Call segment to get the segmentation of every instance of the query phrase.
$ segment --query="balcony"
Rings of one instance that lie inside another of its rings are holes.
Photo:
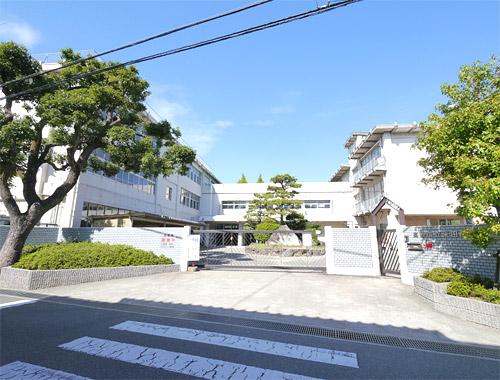
[[[382,193],[378,193],[370,197],[359,201],[355,203],[355,215],[360,215],[370,213],[378,204],[384,196],[384,194]]]
[[[361,187],[371,182],[378,177],[382,175],[386,172],[386,161],[384,156],[379,156],[372,159],[363,164],[360,168],[353,176],[352,187]]]

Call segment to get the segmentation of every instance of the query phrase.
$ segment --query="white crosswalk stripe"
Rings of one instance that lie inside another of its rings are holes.
[[[59,346],[64,349],[100,357],[113,359],[129,363],[138,364],[154,368],[158,368],[173,372],[207,379],[222,380],[238,379],[257,380],[299,380],[315,379],[310,377],[273,370],[213,359],[160,349],[130,344],[104,339],[95,338],[85,336]]]
[[[60,380],[87,380],[89,379],[69,373],[23,362],[17,361],[1,366],[0,369],[0,379],[9,380],[27,379],[34,380],[47,380],[51,379]]]
[[[184,340],[250,351],[287,357],[350,367],[355,368],[359,368],[356,354],[354,353],[320,348],[279,342],[261,339],[257,339],[240,336],[207,331],[176,327],[172,326],[141,322],[133,321],[126,321],[111,327],[113,329]]]

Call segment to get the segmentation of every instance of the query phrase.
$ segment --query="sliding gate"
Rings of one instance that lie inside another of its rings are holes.
[[[396,230],[392,229],[386,229],[382,230],[377,230],[377,237],[379,248],[379,257],[382,275],[389,274],[400,274],[400,268],[398,246],[397,238],[397,234]]]
[[[294,231],[288,230],[280,231],[230,230],[200,230],[200,263],[208,268],[260,268],[303,269],[319,271],[325,271],[326,265],[324,246],[310,246],[311,240],[311,231]]]

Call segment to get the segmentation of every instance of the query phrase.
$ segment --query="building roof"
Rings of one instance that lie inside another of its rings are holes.
[[[331,176],[330,182],[340,182],[341,179],[344,174],[349,172],[350,168],[350,166],[346,164],[342,164],[344,165],[340,165],[340,166],[332,177]]]
[[[201,225],[202,223],[195,221],[186,219],[178,218],[174,218],[167,216],[163,216],[155,214],[144,212],[129,212],[129,213],[101,215],[92,215],[87,218],[92,222],[96,220],[123,219],[130,219],[137,220],[154,223],[175,224],[182,226],[186,225],[197,226]]]
[[[396,123],[392,125],[388,124],[377,125],[367,134],[359,145],[353,149],[349,157],[351,159],[358,159],[362,157],[380,140],[381,136],[385,133],[413,133],[418,131],[419,127],[417,123],[411,124],[402,124],[400,125]]]

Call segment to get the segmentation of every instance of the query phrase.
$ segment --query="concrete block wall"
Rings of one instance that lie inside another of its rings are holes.
[[[375,227],[361,228],[337,228],[325,227],[325,246],[327,266],[327,273],[332,274],[355,275],[364,275],[375,276],[380,275],[380,271],[378,257],[378,247]]]
[[[407,250],[407,260],[408,270],[412,275],[417,276],[428,270],[438,267],[452,267],[457,269],[464,273],[470,275],[477,274],[494,279],[496,260],[496,253],[500,246],[500,241],[495,242],[485,249],[480,248],[473,245],[467,240],[462,237],[462,231],[467,228],[473,228],[475,227],[462,225],[460,226],[430,226],[408,227],[403,230],[407,243],[414,243],[423,247],[423,251]],[[427,244],[432,244],[432,247],[425,248]]]
[[[32,245],[60,242],[85,241],[129,245],[139,249],[147,250],[170,258],[176,263],[180,263],[182,257],[185,253],[185,244],[183,244],[190,232],[183,227],[163,228],[137,227],[123,228],[117,228],[109,227],[101,228],[97,227],[79,228],[35,227],[28,237],[27,244]],[[2,246],[10,226],[0,226],[0,246]]]

